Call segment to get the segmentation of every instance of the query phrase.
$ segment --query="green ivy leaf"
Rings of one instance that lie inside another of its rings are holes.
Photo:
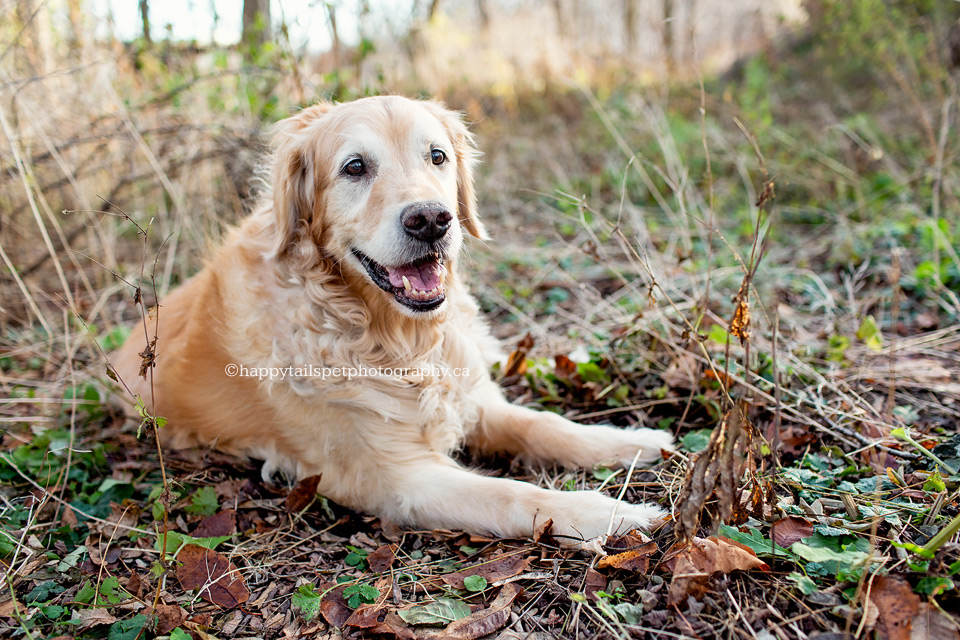
[[[132,618],[125,620],[121,620],[111,625],[108,631],[108,640],[136,640],[142,633],[144,627],[149,619],[141,613]]]
[[[196,491],[191,498],[191,504],[184,508],[189,513],[210,516],[215,514],[219,508],[219,504],[216,492],[213,487],[207,486]]]
[[[476,592],[481,592],[487,587],[488,583],[485,577],[478,575],[471,575],[464,578],[464,586],[467,591]]]
[[[778,557],[794,559],[794,556],[786,549],[778,545],[774,545],[772,541],[763,536],[758,529],[749,529],[745,533],[736,528],[728,525],[720,525],[718,532],[720,535],[751,548],[758,556],[771,557]]]
[[[347,549],[351,552],[344,558],[344,562],[349,566],[355,567],[363,571],[365,571],[367,567],[366,560],[368,555],[368,551],[352,546],[348,545]]]
[[[803,595],[809,595],[819,590],[815,582],[806,576],[796,572],[791,572],[787,577],[796,584]]]
[[[923,484],[923,490],[928,492],[939,493],[946,490],[946,486],[938,470],[931,474]]]
[[[727,345],[730,340],[730,336],[725,328],[718,324],[714,324],[711,328],[708,334],[708,339],[721,345]]]
[[[596,467],[593,471],[593,477],[597,480],[602,482],[614,475],[615,471],[605,467]]]
[[[643,613],[643,607],[639,604],[624,602],[613,606],[612,608],[626,624],[639,624]]]
[[[928,576],[921,579],[914,590],[918,593],[934,597],[945,591],[954,590],[955,584],[953,580],[949,578],[936,576]]]
[[[434,625],[445,626],[451,622],[467,616],[471,613],[469,606],[464,602],[448,598],[440,597],[435,602],[405,610],[401,610],[397,612],[404,621],[411,625]]]
[[[233,536],[224,536],[201,538],[191,536],[174,531],[168,531],[166,535],[166,554],[176,557],[182,547],[188,544],[194,544],[212,550]],[[159,552],[163,539],[163,534],[158,535],[154,546]]]
[[[350,586],[344,589],[343,594],[348,606],[353,609],[364,603],[369,604],[373,604],[379,596],[379,590],[370,585],[357,583]]]
[[[319,612],[321,601],[321,594],[317,592],[312,584],[304,584],[299,587],[292,597],[292,606],[302,612],[305,621],[309,622],[316,617]]]
[[[681,439],[683,448],[692,453],[697,453],[706,449],[708,445],[710,437],[712,433],[712,429],[699,429],[701,430],[692,431],[684,435]]]
[[[850,549],[849,548],[842,551],[836,551],[827,547],[817,547],[811,546],[802,542],[795,542],[790,548],[791,552],[810,562],[824,563],[829,562],[837,562],[841,564],[852,565],[860,564],[866,561],[869,556],[866,552]]]
[[[863,320],[857,332],[857,337],[870,349],[877,352],[881,351],[883,347],[883,340],[882,335],[876,323],[875,319],[872,315],[868,315]]]

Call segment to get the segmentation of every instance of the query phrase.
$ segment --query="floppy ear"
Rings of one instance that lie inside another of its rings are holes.
[[[313,157],[308,151],[309,138],[306,129],[336,105],[330,103],[319,103],[303,110],[297,114],[281,121],[275,127],[272,142],[271,182],[275,228],[274,256],[285,255],[299,237],[310,229],[319,237],[321,221],[313,219],[315,213],[317,168]]]
[[[480,154],[474,143],[474,136],[470,133],[459,114],[448,109],[441,103],[435,101],[427,103],[431,105],[435,113],[447,129],[453,144],[457,165],[458,207],[458,217],[461,224],[470,235],[485,241],[490,238],[478,216],[476,195],[473,178],[473,170],[478,161]]]

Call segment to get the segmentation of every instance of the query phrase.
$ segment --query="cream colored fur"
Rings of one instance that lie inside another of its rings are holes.
[[[486,233],[477,217],[471,172],[476,154],[471,137],[457,115],[436,103],[380,96],[340,105],[319,104],[279,123],[273,143],[271,190],[257,210],[232,231],[201,272],[161,302],[154,386],[155,411],[169,420],[161,434],[172,447],[207,446],[265,461],[265,474],[280,469],[297,478],[321,474],[319,492],[337,502],[402,524],[512,537],[530,536],[537,525],[552,518],[554,533],[578,539],[605,534],[616,507],[615,529],[648,528],[664,515],[657,506],[622,504],[593,491],[555,492],[514,480],[485,477],[462,467],[449,456],[464,445],[478,452],[499,452],[541,462],[583,467],[605,462],[629,465],[639,450],[640,463],[653,463],[672,441],[666,432],[577,425],[556,415],[511,405],[487,373],[502,354],[461,278],[455,259],[464,233],[483,238]],[[350,249],[357,248],[384,265],[406,252],[398,221],[402,207],[420,201],[440,201],[454,211],[445,302],[433,312],[412,312],[374,284]],[[458,368],[469,375],[358,379],[301,377],[266,380],[226,375],[228,364],[251,368],[320,367]],[[150,404],[149,382],[137,377],[144,337],[137,331],[112,360],[121,377]],[[340,167],[356,152],[377,166],[375,179],[364,182],[345,180]],[[428,160],[430,143],[445,149],[449,161],[439,168]]]

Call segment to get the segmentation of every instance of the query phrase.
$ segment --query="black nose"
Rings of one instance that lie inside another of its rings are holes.
[[[402,211],[400,220],[405,232],[411,237],[428,242],[435,242],[444,236],[448,230],[453,217],[446,207],[437,202],[423,202],[409,205]]]

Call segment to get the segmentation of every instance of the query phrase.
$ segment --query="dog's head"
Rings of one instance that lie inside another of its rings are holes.
[[[445,301],[444,281],[462,244],[464,231],[480,239],[487,236],[477,216],[472,174],[477,155],[472,137],[458,115],[435,102],[416,101],[394,96],[367,98],[339,105],[321,103],[279,123],[274,139],[273,174],[274,255],[282,260],[306,245],[376,285],[409,315],[419,315],[439,309]]]

